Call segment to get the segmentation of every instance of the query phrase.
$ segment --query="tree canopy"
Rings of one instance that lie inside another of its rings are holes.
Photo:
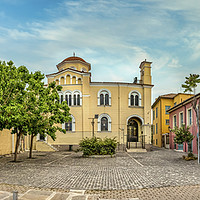
[[[182,84],[182,87],[185,89],[184,92],[194,92],[195,95],[195,88],[196,88],[198,83],[200,83],[200,75],[198,74],[190,74],[190,76],[188,77],[184,77],[186,78],[185,83],[186,84]]]
[[[48,134],[54,141],[56,137],[56,131],[58,130],[65,133],[65,130],[54,124],[60,124],[70,120],[69,108],[66,102],[59,103],[59,97],[58,93],[63,88],[60,86],[56,86],[55,82],[51,83],[46,87],[42,81],[44,78],[44,74],[41,74],[41,72],[29,73],[28,69],[24,66],[21,66],[18,68],[15,67],[12,61],[8,62],[0,62],[0,130],[6,129],[10,129],[12,134],[16,134],[17,136],[15,148],[15,153],[14,160],[16,161],[17,157],[17,153],[19,145],[20,139],[23,135],[29,134],[32,138],[38,134]],[[32,151],[32,145],[31,148]]]
[[[193,140],[194,137],[189,130],[190,128],[189,126],[185,127],[186,126],[183,126],[179,128],[177,127],[175,127],[175,128],[171,130],[176,135],[174,139],[174,142],[178,144],[183,144],[184,142],[189,143]]]

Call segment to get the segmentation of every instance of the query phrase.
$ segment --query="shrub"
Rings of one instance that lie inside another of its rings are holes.
[[[115,154],[116,146],[117,148],[117,143],[115,138],[106,138],[102,140],[101,138],[93,137],[91,138],[86,138],[80,141],[79,145],[80,147],[79,151],[83,151],[83,156],[98,155],[111,155]]]

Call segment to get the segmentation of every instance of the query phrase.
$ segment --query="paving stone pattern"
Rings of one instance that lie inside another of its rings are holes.
[[[86,194],[90,194],[91,190],[95,194],[99,195],[103,198],[125,198],[133,197],[141,199],[145,199],[145,193],[147,197],[149,192],[154,194],[154,190],[159,190],[156,192],[164,198],[173,188],[178,188],[173,186],[184,187],[185,191],[187,191],[186,187],[191,187],[197,190],[196,195],[200,193],[200,167],[197,163],[197,161],[183,161],[181,156],[186,154],[170,150],[160,149],[154,149],[154,151],[145,153],[132,153],[118,152],[115,158],[83,158],[80,153],[57,152],[45,153],[34,153],[35,159],[27,159],[25,153],[19,155],[19,162],[15,163],[12,162],[12,157],[4,157],[0,158],[0,183],[4,184],[4,188],[6,184],[22,186],[26,188],[39,188],[45,190],[50,189],[55,189],[56,191],[69,192],[70,189],[86,190]],[[140,196],[140,191],[142,191],[143,197]],[[7,190],[0,187],[0,190]],[[193,199],[200,197],[196,196]]]

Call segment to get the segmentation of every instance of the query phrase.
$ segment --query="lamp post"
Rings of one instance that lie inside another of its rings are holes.
[[[197,108],[197,117],[196,115],[197,119],[197,130],[198,144],[198,164],[200,164],[200,143],[199,145],[200,141],[199,135],[200,129],[199,131],[200,127],[200,123],[199,125],[200,121],[200,117],[199,119],[200,115],[200,98],[199,101]]]
[[[124,128],[119,128],[120,131],[122,131],[123,137],[123,152],[125,150],[124,139]]]
[[[94,119],[98,119],[98,116],[100,115],[96,114],[95,115],[93,118],[89,118],[87,119],[92,119],[91,123],[92,125],[92,135],[94,138],[94,122],[95,124]]]

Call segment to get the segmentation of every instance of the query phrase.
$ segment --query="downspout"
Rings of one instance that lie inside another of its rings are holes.
[[[120,143],[120,88],[118,83],[118,135],[119,145]]]
[[[186,122],[186,105],[184,105],[185,110],[184,113],[185,111],[184,116],[185,128],[187,127]],[[185,144],[185,153],[186,151],[186,142]],[[180,120],[180,119],[179,118],[179,120]]]
[[[83,113],[83,75],[81,75],[82,77],[81,89],[82,95],[82,103],[81,107],[82,113],[82,140],[84,137],[83,124],[83,116],[84,118]]]
[[[162,99],[160,99],[160,128],[161,142],[161,148],[162,146],[163,142],[162,139],[163,141],[162,136]]]
[[[12,153],[16,152],[15,151],[14,145],[15,147],[14,143],[15,145],[15,134],[12,134],[11,138],[12,136],[11,140],[12,138]]]

